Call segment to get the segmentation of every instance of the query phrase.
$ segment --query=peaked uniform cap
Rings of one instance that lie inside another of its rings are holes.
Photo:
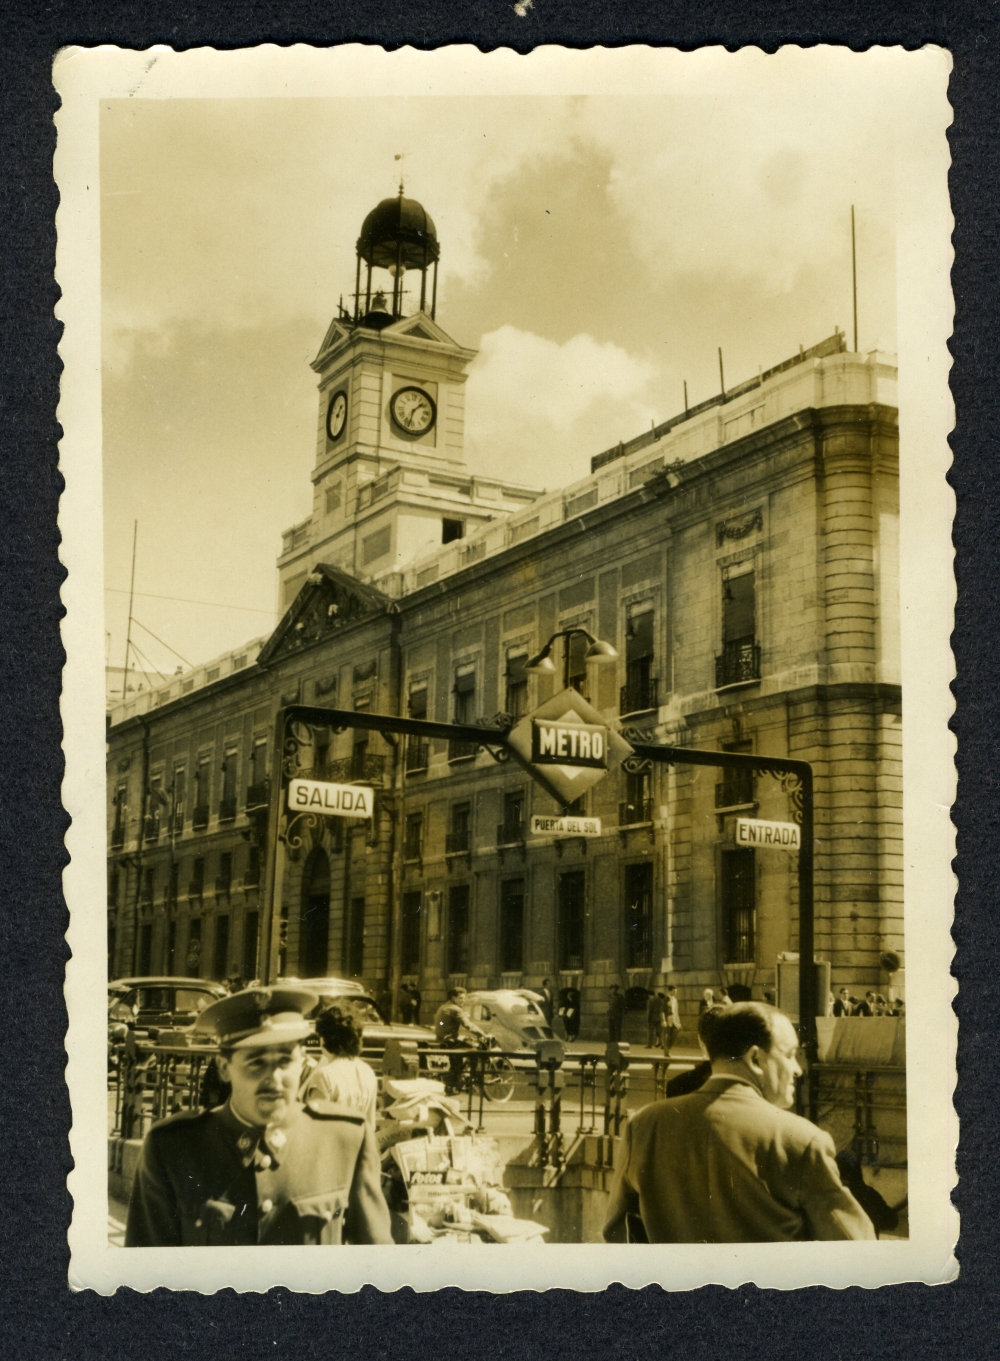
[[[214,1037],[222,1048],[247,1048],[296,1043],[308,1037],[313,1032],[313,1025],[304,1017],[318,1005],[318,995],[304,988],[269,987],[254,987],[221,999],[205,1009],[197,1019],[194,1029],[196,1035]]]

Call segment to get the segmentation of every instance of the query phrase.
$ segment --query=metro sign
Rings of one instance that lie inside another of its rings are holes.
[[[558,803],[570,804],[615,769],[632,750],[628,743],[607,726],[601,715],[574,688],[567,688],[526,716],[508,734],[508,744],[515,758]]]
[[[350,818],[372,818],[374,809],[374,791],[371,786],[342,784],[304,779],[293,779],[288,785],[288,808],[291,813],[310,813],[326,816]]]

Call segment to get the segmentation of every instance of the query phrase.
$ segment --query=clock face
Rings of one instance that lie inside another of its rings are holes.
[[[334,441],[339,438],[345,426],[347,413],[347,393],[342,390],[335,393],[330,400],[327,413],[327,433],[330,440]]]
[[[428,394],[418,387],[410,386],[398,390],[393,396],[390,403],[390,413],[394,423],[404,432],[411,435],[423,435],[433,427],[436,419],[436,409],[434,401]]]

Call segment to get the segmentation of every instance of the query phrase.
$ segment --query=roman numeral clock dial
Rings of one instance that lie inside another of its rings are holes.
[[[394,424],[403,432],[410,435],[423,435],[433,427],[436,419],[436,408],[433,399],[423,390],[414,386],[408,386],[397,391],[392,397],[390,403],[390,414]]]

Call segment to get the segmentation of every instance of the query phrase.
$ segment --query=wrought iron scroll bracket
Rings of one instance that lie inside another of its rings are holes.
[[[770,776],[778,782],[783,792],[788,796],[791,806],[791,816],[794,823],[801,824],[803,820],[803,809],[804,791],[801,778],[793,771],[782,772],[769,769],[757,769],[754,774]]]

